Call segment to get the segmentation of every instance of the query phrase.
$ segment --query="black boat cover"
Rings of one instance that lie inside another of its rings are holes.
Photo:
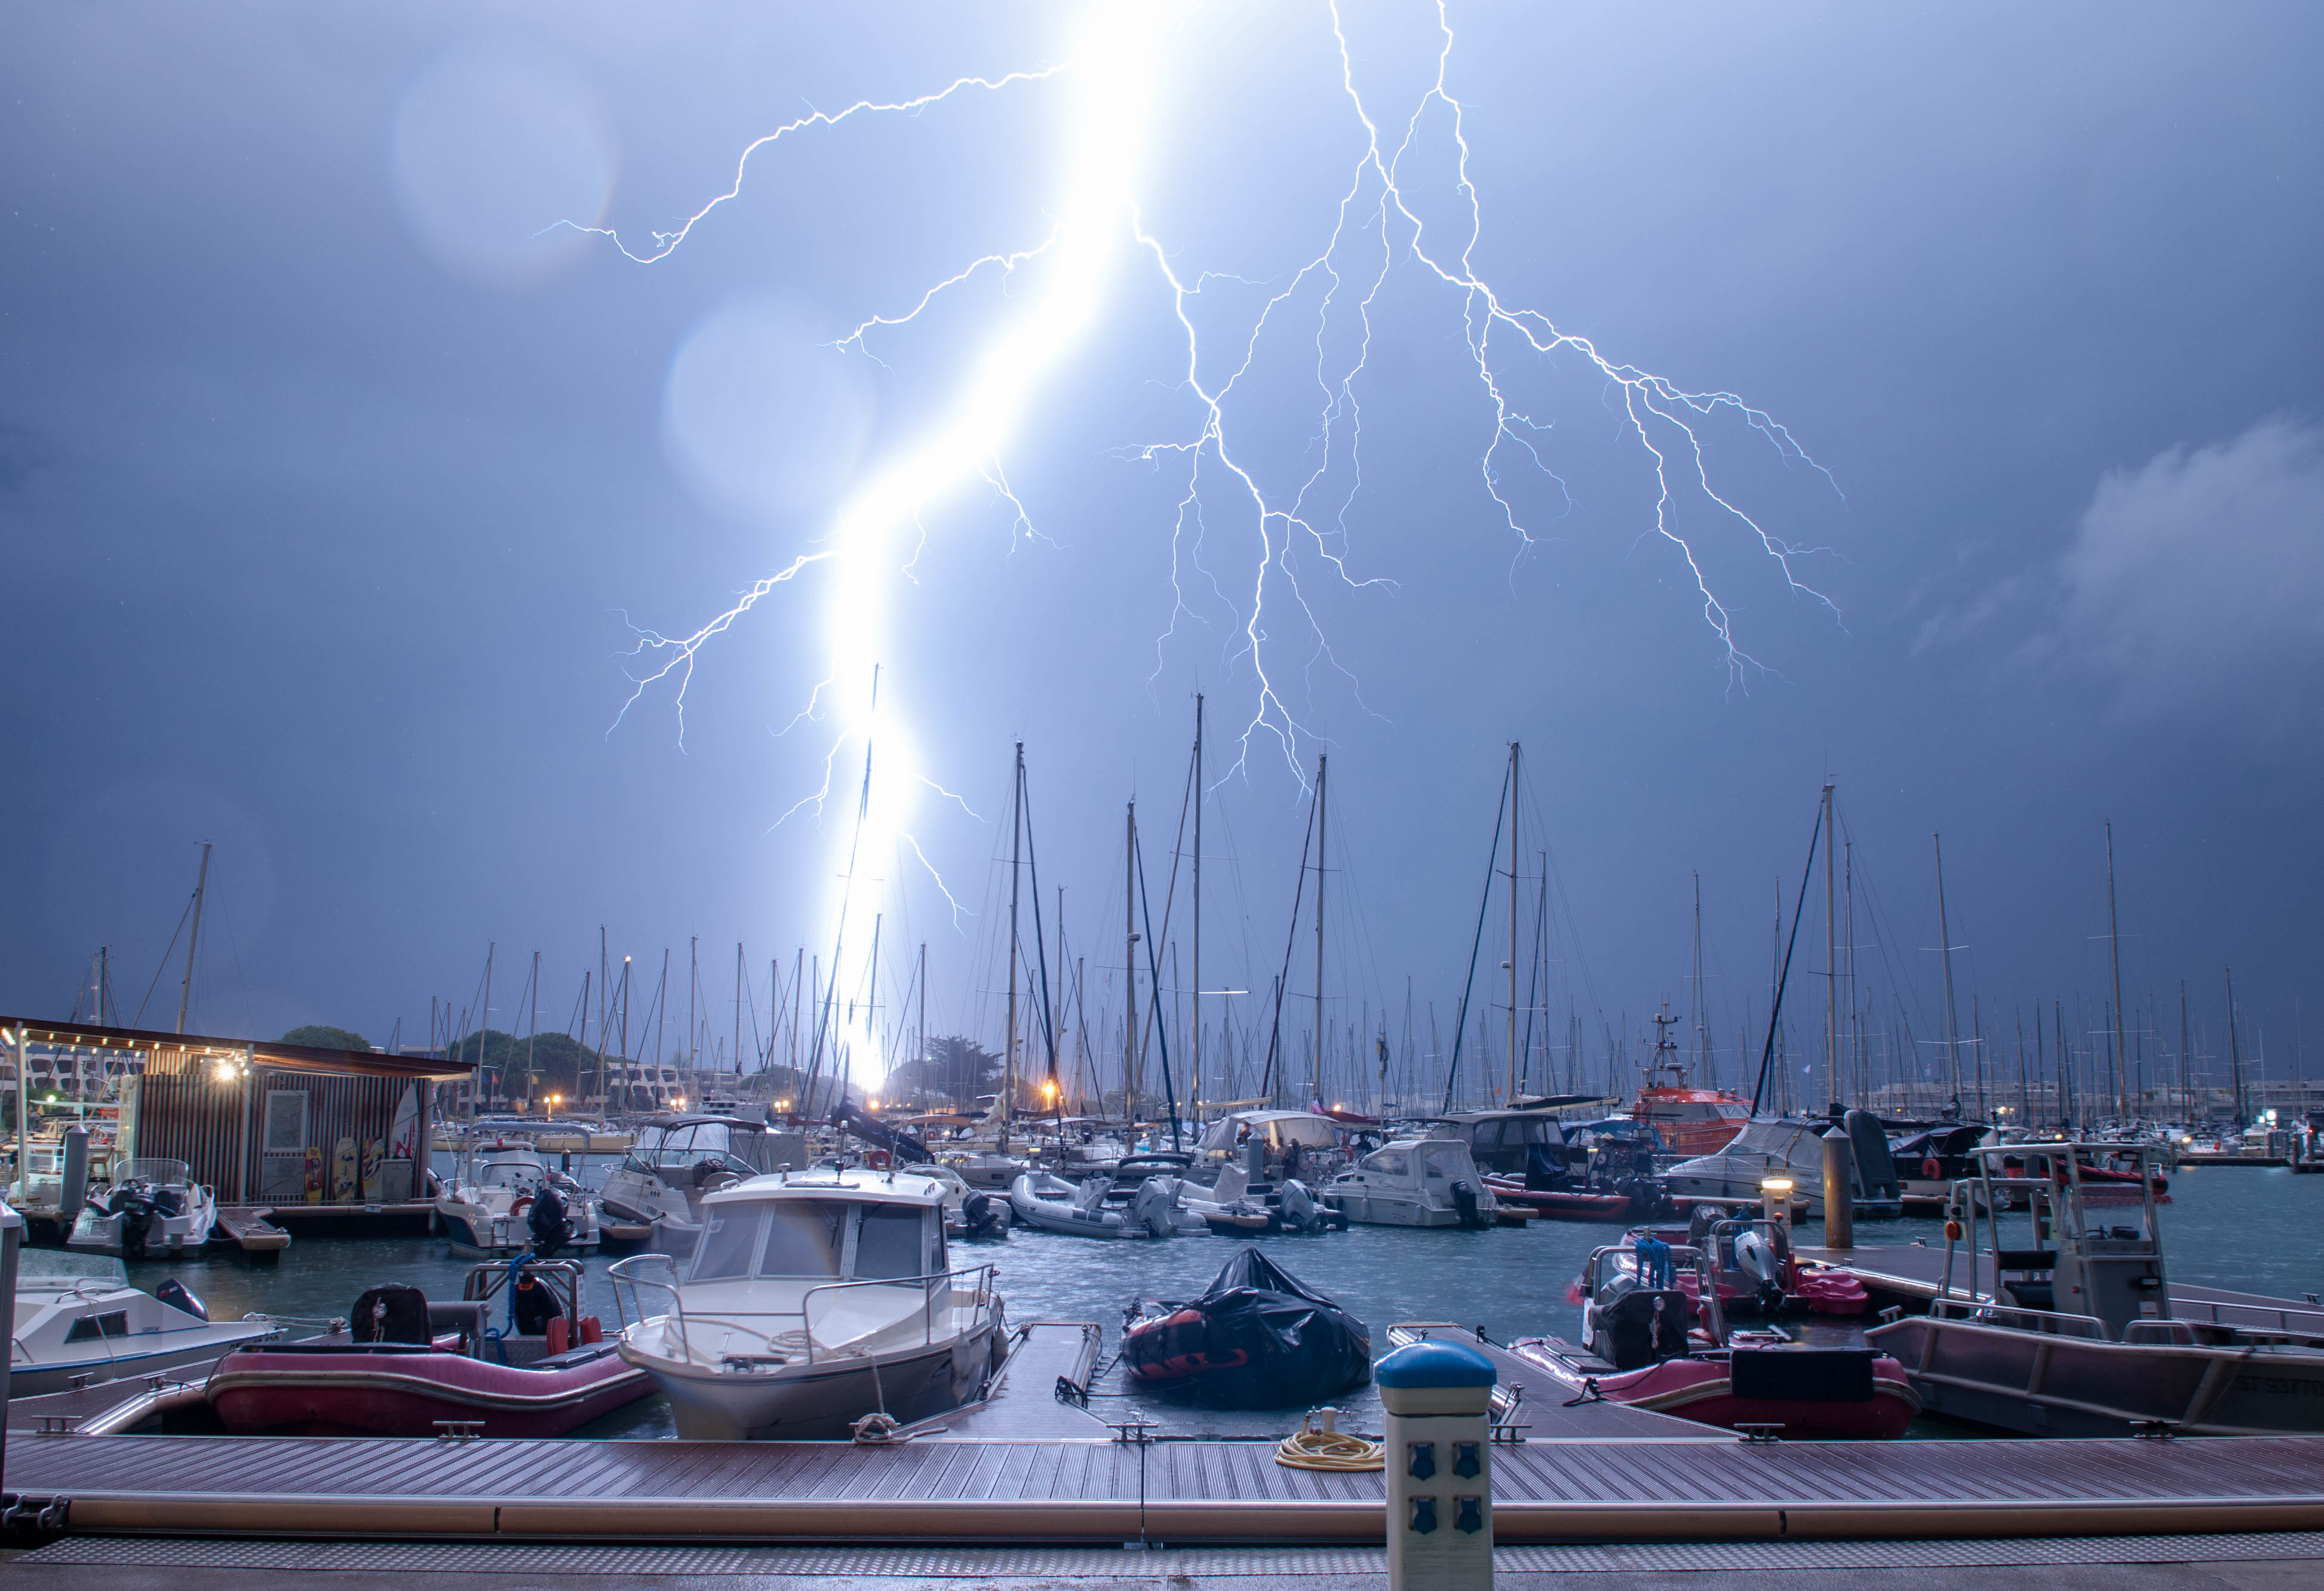
[[[1123,1358],[1150,1385],[1182,1387],[1202,1402],[1219,1407],[1261,1409],[1309,1405],[1370,1381],[1371,1369],[1370,1337],[1362,1323],[1268,1260],[1256,1245],[1245,1245],[1230,1259],[1201,1298],[1184,1304],[1159,1306],[1124,1333]]]

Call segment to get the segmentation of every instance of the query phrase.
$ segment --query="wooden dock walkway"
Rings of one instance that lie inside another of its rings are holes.
[[[217,1229],[247,1255],[263,1261],[279,1259],[281,1252],[291,1244],[290,1235],[271,1222],[272,1207],[263,1206],[219,1207],[215,1214]]]
[[[5,1484],[12,1492],[69,1497],[74,1532],[412,1537],[440,1540],[1119,1542],[1125,1540],[1378,1542],[1384,1530],[1381,1475],[1311,1472],[1276,1465],[1273,1443],[1237,1440],[988,1439],[950,1434],[894,1445],[20,1435],[9,1440]],[[2049,1536],[2324,1529],[2324,1438],[1788,1443],[1535,1440],[1494,1448],[1496,1538],[1504,1542]]]

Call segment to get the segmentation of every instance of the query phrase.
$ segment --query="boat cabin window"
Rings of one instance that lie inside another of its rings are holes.
[[[766,1239],[756,1273],[761,1277],[834,1280],[839,1276],[849,1205],[838,1202],[784,1200],[772,1203]]]
[[[924,1255],[926,1213],[920,1207],[881,1204],[862,1207],[853,1273],[856,1280],[901,1280],[917,1278],[928,1273]]]
[[[1465,1158],[1455,1150],[1446,1146],[1434,1146],[1423,1152],[1425,1176],[1433,1179],[1448,1179],[1466,1174],[1470,1168],[1462,1163]]]
[[[78,1318],[71,1322],[65,1337],[67,1344],[98,1340],[102,1337],[119,1337],[128,1335],[126,1310],[115,1310]]]
[[[1409,1174],[1409,1161],[1406,1152],[1399,1150],[1382,1150],[1366,1158],[1362,1164],[1366,1170],[1395,1177],[1402,1177]]]
[[[712,1206],[705,1211],[704,1228],[696,1248],[690,1280],[698,1281],[745,1279],[751,1272],[751,1263],[761,1221],[761,1207],[745,1205]]]

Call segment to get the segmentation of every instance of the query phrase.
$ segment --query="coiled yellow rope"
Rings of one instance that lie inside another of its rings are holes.
[[[1275,1462],[1285,1466],[1320,1471],[1349,1472],[1382,1470],[1384,1466],[1384,1444],[1328,1428],[1320,1429],[1303,1420],[1302,1429],[1279,1443]]]

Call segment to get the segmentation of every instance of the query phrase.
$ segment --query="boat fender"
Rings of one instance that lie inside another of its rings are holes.
[[[1933,1181],[1942,1180],[1941,1164],[1934,1156],[1923,1159],[1921,1170],[1923,1179]]]
[[[568,1339],[569,1326],[566,1318],[561,1314],[548,1321],[545,1335],[545,1353],[549,1355],[562,1354],[570,1345]]]

